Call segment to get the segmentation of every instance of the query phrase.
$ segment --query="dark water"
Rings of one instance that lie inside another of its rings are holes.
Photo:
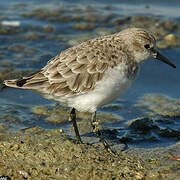
[[[101,18],[109,15],[113,19],[128,16],[132,17],[138,15],[152,17],[179,22],[180,18],[179,9],[180,2],[178,0],[170,2],[168,1],[143,1],[111,1],[111,3],[106,3],[106,1],[58,1],[54,0],[52,1],[44,0],[40,1],[31,0],[27,1],[19,0],[15,2],[10,0],[0,1],[0,15],[1,29],[8,30],[9,33],[0,33],[0,72],[6,69],[11,69],[8,73],[16,70],[33,72],[43,67],[49,59],[72,45],[70,40],[88,33],[94,38],[93,34],[96,34],[96,29],[101,28],[105,28],[110,31],[116,31],[111,22],[111,18],[101,22]],[[140,75],[135,83],[129,91],[123,97],[112,104],[100,109],[100,113],[110,113],[125,121],[120,121],[104,123],[104,127],[116,129],[115,136],[121,140],[124,138],[131,144],[144,147],[166,146],[177,142],[180,138],[180,124],[179,117],[168,117],[171,123],[165,125],[164,120],[161,124],[159,121],[154,122],[152,130],[150,124],[146,125],[149,127],[147,134],[141,131],[134,131],[131,127],[127,125],[130,120],[140,117],[147,117],[145,112],[136,108],[134,105],[138,103],[139,99],[147,94],[158,94],[179,100],[180,98],[180,83],[179,79],[180,75],[180,63],[179,59],[180,55],[179,47],[173,47],[160,51],[167,57],[177,66],[176,70],[158,61],[151,60],[143,64]],[[55,125],[45,122],[43,118],[37,120],[32,112],[32,107],[40,105],[52,106],[54,102],[45,99],[38,94],[28,91],[7,88],[0,92],[0,124],[5,124],[14,129],[19,129],[38,125],[44,128],[58,128],[60,127],[69,128],[69,123]],[[91,21],[89,22],[95,24],[95,29],[79,30],[72,28],[74,24],[81,22],[81,20],[77,22],[68,17],[82,15],[87,13],[101,17],[99,21]],[[31,13],[36,9],[43,9],[51,11],[61,7],[66,17],[66,21],[54,19],[54,15],[50,20],[45,16],[38,16]],[[16,27],[2,25],[2,21],[17,21],[21,24]],[[166,136],[160,134],[162,127],[169,132],[169,128],[174,133]],[[44,31],[47,25],[56,30]],[[117,106],[115,109],[107,108],[112,106]],[[156,115],[160,118],[168,119],[166,117]],[[7,115],[14,118],[12,121]],[[174,33],[178,35],[179,30]]]

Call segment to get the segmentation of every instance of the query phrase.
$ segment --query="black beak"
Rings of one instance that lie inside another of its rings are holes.
[[[156,54],[155,59],[157,59],[164,62],[165,63],[173,67],[174,68],[176,68],[176,66],[172,63],[165,57],[162,55],[157,51],[156,50]]]

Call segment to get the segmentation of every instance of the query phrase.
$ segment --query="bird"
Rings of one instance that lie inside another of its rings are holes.
[[[114,101],[124,94],[131,86],[137,77],[142,63],[149,59],[157,59],[175,68],[177,67],[157,50],[155,36],[146,29],[133,27],[135,28],[131,28],[125,29],[117,33],[100,37],[86,41],[78,45],[69,48],[63,51],[58,55],[48,61],[47,65],[36,73],[26,77],[22,77],[21,79],[5,80],[4,84],[10,87],[31,90],[38,92],[48,99],[52,99],[66,105],[71,108],[70,116],[74,129],[77,141],[82,143],[78,128],[76,121],[76,110],[82,112],[89,112],[92,114],[91,123],[94,130],[105,147],[109,147],[108,144],[103,137],[101,132],[96,127],[96,111],[102,106]]]

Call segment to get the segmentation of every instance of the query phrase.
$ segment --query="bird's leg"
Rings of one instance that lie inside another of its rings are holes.
[[[0,91],[7,87],[5,84],[1,83],[0,84]]]
[[[71,120],[74,128],[74,129],[77,141],[80,143],[82,143],[82,142],[79,132],[78,127],[76,121],[76,115],[75,108],[72,108],[71,112],[70,113],[70,122]]]
[[[100,142],[104,145],[105,149],[114,155],[117,155],[117,152],[112,149],[108,143],[104,138],[102,134],[97,126],[96,115],[96,110],[92,115],[91,123],[93,130],[93,132],[97,134],[98,137]]]

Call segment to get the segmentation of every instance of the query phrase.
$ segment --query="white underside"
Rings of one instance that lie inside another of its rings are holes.
[[[80,95],[71,97],[56,97],[56,100],[66,103],[69,107],[73,107],[79,111],[84,112],[94,112],[100,107],[111,102],[112,102],[124,94],[132,84],[133,80],[128,79],[128,78],[124,71],[125,67],[125,65],[120,64],[122,65],[120,65],[113,69],[109,69],[106,73],[103,79],[99,82],[94,90],[85,94]]]

